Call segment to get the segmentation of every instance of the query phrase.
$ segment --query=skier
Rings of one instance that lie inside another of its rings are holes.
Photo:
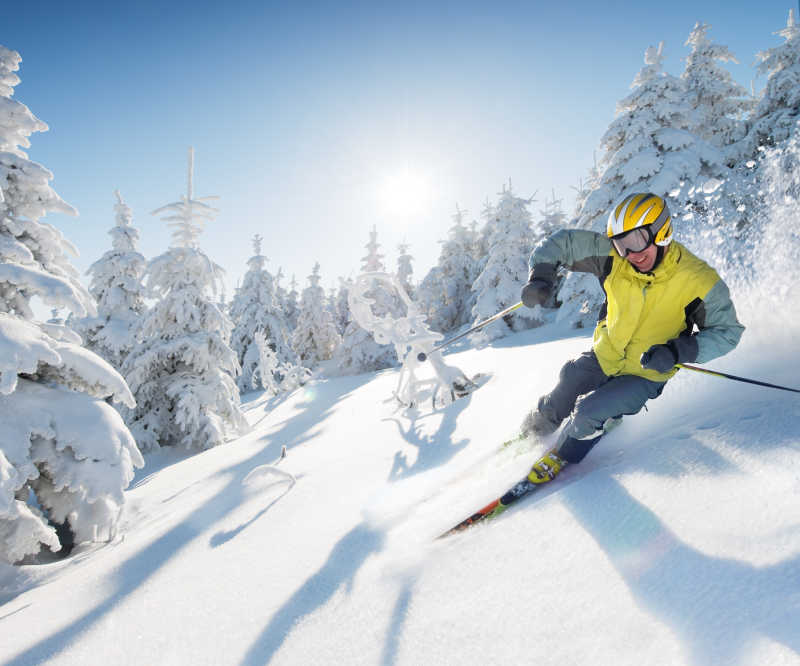
[[[522,434],[543,436],[555,432],[565,419],[569,419],[557,439],[555,447],[534,464],[527,480],[541,484],[552,480],[567,463],[579,463],[609,428],[620,422],[622,415],[638,413],[648,400],[659,397],[667,381],[677,372],[676,363],[705,362],[731,351],[737,345],[744,329],[738,321],[727,287],[715,270],[672,238],[672,223],[666,200],[650,192],[627,195],[609,214],[606,235],[585,230],[560,230],[537,246],[531,254],[529,282],[522,289],[521,299],[526,307],[542,305],[550,299],[558,267],[595,274],[607,295],[593,337],[592,349],[564,365],[554,390],[539,399],[537,409],[528,414],[522,424]]]

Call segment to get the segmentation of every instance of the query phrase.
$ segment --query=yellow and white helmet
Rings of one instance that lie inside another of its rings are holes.
[[[641,229],[648,232],[649,242],[662,247],[668,246],[672,239],[672,228],[670,212],[666,201],[660,196],[650,193],[635,193],[627,196],[619,202],[609,214],[607,226],[607,234],[609,238],[621,237],[636,229]]]

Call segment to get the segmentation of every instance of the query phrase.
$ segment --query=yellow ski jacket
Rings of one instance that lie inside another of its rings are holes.
[[[598,277],[606,296],[593,337],[593,348],[602,369],[609,376],[628,374],[641,376],[652,381],[663,382],[673,376],[677,369],[664,374],[642,368],[639,357],[653,345],[665,343],[681,335],[695,334],[698,345],[698,362],[704,362],[725,354],[737,345],[744,329],[737,319],[728,289],[715,270],[675,240],[667,247],[663,259],[651,273],[640,273],[626,260],[621,258],[605,235],[585,230],[561,230],[540,244],[531,255],[530,266],[534,276],[554,282],[557,269],[561,266],[574,271],[590,272]]]

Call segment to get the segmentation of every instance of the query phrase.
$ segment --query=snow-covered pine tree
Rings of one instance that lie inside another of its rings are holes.
[[[428,323],[433,330],[444,332],[450,331],[470,322],[475,301],[475,294],[473,290],[473,283],[478,275],[478,264],[473,255],[472,239],[469,231],[464,224],[465,211],[456,204],[456,211],[452,218],[454,223],[448,233],[448,239],[442,242],[438,265],[438,293],[428,297]]]
[[[495,209],[487,196],[487,198],[482,208],[480,217],[483,221],[483,225],[475,237],[474,235],[473,255],[478,263],[479,272],[482,271],[488,258],[491,237],[494,232],[497,217]]]
[[[572,186],[576,193],[574,212],[574,219],[570,222],[570,226],[578,226],[581,222],[580,213],[584,206],[586,201],[593,191],[599,187],[600,181],[600,173],[596,156],[596,150],[593,153],[593,166],[587,172],[586,178],[579,178],[578,186]]]
[[[745,88],[734,81],[729,71],[719,64],[726,62],[738,63],[737,59],[727,46],[713,43],[706,34],[712,26],[697,21],[685,44],[692,49],[686,60],[686,67],[681,77],[686,84],[691,110],[689,131],[719,148],[723,148],[742,138],[744,131],[744,118],[756,104]]]
[[[235,352],[227,345],[233,325],[215,301],[224,271],[199,249],[197,241],[205,222],[213,219],[218,211],[205,202],[218,197],[195,198],[193,191],[193,151],[189,148],[188,191],[179,201],[153,211],[154,215],[168,213],[163,219],[173,228],[173,244],[168,251],[149,262],[145,275],[150,292],[159,299],[145,316],[137,333],[138,345],[129,355],[123,368],[137,401],[136,408],[127,414],[127,420],[140,445],[146,452],[168,445],[202,450],[218,445],[247,431],[248,426],[240,409],[240,397],[234,379],[239,370]]]
[[[142,281],[146,260],[137,250],[139,232],[132,224],[132,212],[118,191],[114,191],[117,202],[114,207],[116,215],[116,225],[108,232],[112,237],[112,248],[89,267],[87,274],[91,276],[89,290],[97,302],[98,315],[94,318],[75,319],[70,322],[73,328],[83,336],[87,347],[108,361],[119,370],[135,343],[135,329],[146,309],[145,299],[146,295]]]
[[[353,280],[350,278],[346,278],[339,277],[339,288],[336,297],[335,309],[334,314],[334,319],[337,329],[342,336],[352,320],[349,308],[347,296],[349,288],[353,285]]]
[[[682,217],[681,240],[694,246],[702,242],[705,254],[719,270],[734,257],[741,254],[743,233],[750,215],[749,206],[742,203],[751,197],[742,185],[750,174],[750,169],[737,166],[733,170],[728,165],[734,162],[728,155],[731,151],[736,152],[735,143],[745,134],[745,115],[752,110],[755,102],[746,89],[734,82],[729,72],[719,63],[738,62],[728,48],[711,42],[707,35],[710,26],[697,22],[686,43],[691,48],[681,80],[686,84],[687,96],[691,111],[688,131],[721,149],[724,156],[723,163],[705,170],[689,190],[685,208]]]
[[[412,284],[413,266],[412,267],[413,256],[409,254],[409,244],[402,243],[398,247],[399,253],[397,267],[397,277],[401,285],[412,300],[415,298],[415,289]]]
[[[277,378],[267,378],[258,372],[260,365],[260,355],[255,339],[256,332],[262,331],[275,355],[278,366],[293,365],[297,363],[297,356],[292,348],[290,335],[275,288],[275,281],[265,267],[266,259],[261,252],[263,239],[259,234],[253,237],[254,254],[248,261],[248,270],[230,306],[229,312],[234,324],[230,344],[236,355],[242,370],[237,382],[241,391],[251,391],[260,387],[266,389],[272,387]]]
[[[282,305],[285,320],[289,329],[290,333],[294,331],[297,325],[299,313],[299,298],[298,283],[295,275],[293,274],[289,285],[289,289],[282,298]]]
[[[618,103],[617,116],[601,139],[601,144],[605,151],[599,165],[601,173],[599,185],[587,198],[580,215],[579,227],[603,229],[609,208],[623,196],[638,191],[649,191],[667,198],[674,216],[679,215],[689,198],[689,192],[697,183],[717,175],[723,163],[722,151],[690,132],[693,112],[687,100],[685,82],[662,71],[663,56],[663,41],[658,48],[650,47],[645,51],[645,66],[637,75],[632,83],[633,92]]]
[[[320,280],[320,265],[317,261],[314,267],[312,273],[308,278],[309,286],[302,292],[298,316],[298,322],[292,338],[292,345],[302,364],[309,369],[314,369],[323,361],[329,360],[340,343],[341,339],[331,314],[327,308],[324,290],[319,284]]]
[[[395,366],[397,362],[397,355],[393,344],[378,344],[371,333],[360,326],[357,321],[351,319],[334,354],[329,374],[352,375],[375,371]],[[379,283],[366,294],[373,301],[372,310],[375,315],[381,317],[391,312],[397,314],[401,306],[394,295],[388,293]],[[383,255],[378,251],[381,246],[377,241],[377,231],[374,226],[370,233],[370,240],[366,246],[368,253],[363,259],[362,273],[384,273]]]
[[[562,200],[557,198],[553,189],[551,199],[545,199],[545,206],[544,210],[540,210],[541,217],[538,223],[534,228],[533,243],[535,245],[559,230],[566,227],[567,223],[566,215],[563,210],[562,205]]]
[[[518,302],[521,287],[526,283],[529,274],[528,259],[533,246],[531,225],[532,219],[529,207],[534,201],[533,197],[526,199],[515,196],[510,183],[507,188],[504,184],[495,212],[492,234],[489,238],[489,254],[486,264],[474,283],[475,304],[472,310],[473,320],[477,322],[492,316]],[[521,308],[509,316],[481,330],[483,339],[492,340],[505,336],[509,331],[523,330],[542,324],[541,313],[538,307],[532,310]]]
[[[379,253],[380,244],[377,241],[377,230],[375,225],[370,232],[370,240],[365,246],[368,251],[368,255],[362,258],[363,265],[362,272],[385,272],[384,255]]]
[[[0,45],[0,561],[14,563],[40,550],[41,544],[58,551],[60,543],[53,525],[67,523],[77,542],[112,537],[125,499],[123,492],[143,462],[133,438],[117,412],[106,402],[107,398],[133,406],[133,397],[121,376],[103,359],[82,347],[78,336],[60,324],[35,322],[30,300],[35,297],[56,309],[65,308],[77,316],[96,315],[90,294],[79,283],[77,271],[70,264],[66,253],[75,251],[58,230],[40,220],[49,212],[77,214],[49,185],[53,176],[46,168],[28,159],[22,148],[30,148],[29,135],[49,129],[24,104],[12,99],[21,57],[18,53]]]
[[[744,138],[731,147],[730,158],[732,162],[740,163],[757,159],[760,146],[771,147],[788,138],[792,132],[800,111],[800,32],[795,16],[794,9],[790,9],[786,27],[776,33],[785,39],[784,44],[756,54],[760,62],[757,68],[760,73],[768,76],[766,87],[762,96],[747,123],[748,132]]]

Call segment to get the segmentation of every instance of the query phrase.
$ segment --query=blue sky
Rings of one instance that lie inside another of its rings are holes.
[[[358,271],[373,224],[390,270],[395,270],[398,243],[409,243],[418,281],[435,262],[457,204],[474,220],[510,178],[518,195],[536,195],[535,216],[554,191],[571,213],[575,186],[593,162],[593,152],[642,63],[646,47],[665,41],[666,71],[679,76],[688,52],[685,41],[696,20],[711,24],[710,38],[731,48],[742,64],[729,67],[741,84],[764,88],[753,67],[756,53],[783,42],[774,32],[784,27],[792,1],[730,2],[504,2],[500,7],[474,1],[381,3],[153,2],[133,3],[56,2],[18,3],[0,24],[0,43],[22,54],[16,97],[51,127],[49,132],[33,135],[28,155],[54,172],[53,188],[80,212],[79,218],[48,216],[82,252],[74,263],[82,272],[109,247],[115,188],[132,208],[142,237],[140,249],[148,258],[164,252],[171,240],[165,224],[149,212],[184,194],[187,147],[195,146],[195,195],[219,195],[220,214],[200,239],[201,247],[228,272],[228,296],[245,271],[253,234],[262,234],[268,270],[296,274],[302,288],[315,261],[320,261],[325,288]]]

